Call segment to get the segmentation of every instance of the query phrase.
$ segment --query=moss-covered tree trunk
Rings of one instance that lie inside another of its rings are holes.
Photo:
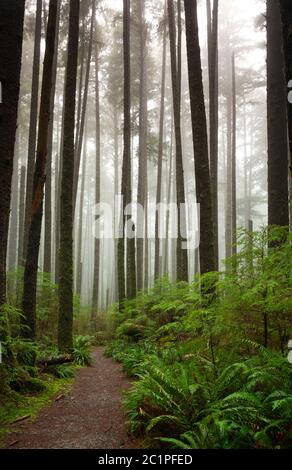
[[[76,91],[79,29],[79,18],[80,0],[70,0],[69,29],[65,91],[64,116],[64,132],[63,139],[61,181],[60,227],[59,275],[59,310],[58,333],[58,346],[60,351],[64,352],[68,352],[72,349],[73,343],[73,192],[74,170],[74,142]]]
[[[29,228],[28,233],[28,240],[24,276],[23,291],[22,308],[24,316],[24,322],[27,328],[22,332],[24,336],[34,339],[36,332],[36,304],[37,282],[38,262],[43,212],[44,186],[46,177],[46,166],[48,142],[48,134],[50,118],[51,102],[51,95],[53,75],[53,65],[56,31],[57,5],[55,0],[50,0],[48,23],[46,37],[46,47],[44,60],[42,84],[39,118],[37,149],[34,175],[32,199]]]
[[[209,168],[207,126],[203,89],[202,74],[198,29],[197,6],[197,1],[189,0],[185,0],[186,36],[190,97],[191,105],[192,125],[196,183],[196,191],[197,201],[200,205],[200,271],[202,274],[207,272],[214,271],[216,266],[215,260],[214,237],[214,230],[211,191],[211,184]]]

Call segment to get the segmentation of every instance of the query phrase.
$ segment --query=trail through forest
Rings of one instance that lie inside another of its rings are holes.
[[[138,442],[132,439],[127,433],[122,404],[122,392],[128,388],[129,384],[120,366],[111,359],[104,357],[102,348],[96,348],[93,353],[92,365],[78,371],[75,382],[70,392],[63,398],[53,403],[50,407],[43,410],[34,422],[24,422],[14,425],[16,431],[9,435],[7,445],[16,442],[11,448],[50,448],[109,449],[138,448]]]

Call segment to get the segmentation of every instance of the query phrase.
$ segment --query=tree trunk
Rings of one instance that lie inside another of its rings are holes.
[[[56,36],[53,67],[53,76],[51,98],[51,104],[50,115],[51,117],[49,125],[48,149],[47,160],[47,172],[45,187],[45,203],[44,244],[44,273],[51,273],[52,236],[52,166],[54,123],[54,114],[55,96],[57,72],[58,54],[59,32],[60,9],[61,5],[60,0],[58,0],[56,27]]]
[[[139,152],[138,175],[138,184],[137,201],[140,207],[145,208],[145,192],[147,172],[146,173],[147,159],[147,26],[145,22],[145,13],[144,0],[139,0],[139,28],[140,50],[140,76],[139,99]],[[145,213],[141,214],[138,210],[137,219],[137,226],[139,227],[140,237],[138,233],[136,242],[137,246],[137,286],[138,290],[143,289],[143,265],[144,267],[143,253],[144,247],[147,242],[144,238],[145,226]],[[143,238],[140,236],[143,232]]]
[[[177,245],[177,279],[180,281],[188,281],[188,261],[187,250],[183,248],[183,239],[186,234],[186,219],[185,200],[184,177],[182,151],[180,107],[180,95],[179,86],[180,80],[178,76],[178,70],[176,54],[176,33],[174,9],[173,0],[168,0],[169,33],[170,43],[171,67],[173,102],[176,149],[176,178],[177,204],[178,222]]]
[[[158,207],[161,202],[162,184],[162,174],[163,154],[164,132],[165,97],[166,71],[166,22],[164,23],[163,40],[162,65],[161,82],[161,92],[160,111],[159,134],[158,161],[157,178],[156,201],[155,228],[155,251],[154,272],[154,276],[155,280],[158,279],[160,274],[159,269],[159,262],[161,246],[161,242],[159,236],[159,224],[161,223],[161,219],[159,216]]]
[[[95,112],[96,130],[95,128],[96,138],[96,164],[95,187],[95,202],[97,206],[100,202],[100,191],[101,179],[100,175],[101,153],[101,141],[100,118],[100,102],[99,79],[99,60],[98,41],[97,24],[95,24],[95,44],[94,48],[95,64],[95,103],[96,107]],[[96,329],[96,317],[98,308],[99,296],[99,281],[100,259],[100,233],[95,234],[94,249],[94,262],[92,308],[91,320],[94,333]],[[95,0],[93,3],[94,6],[93,11],[95,16]]]
[[[197,1],[185,0],[186,33],[189,82],[192,122],[193,139],[195,166],[196,186],[197,203],[200,204],[200,268],[201,274],[216,270],[214,243],[214,226],[212,210],[211,183],[209,170],[208,149],[207,126],[204,99],[199,39],[198,32],[197,5]]]
[[[171,140],[169,156],[169,169],[168,173],[167,194],[167,207],[170,207],[171,199],[172,174],[173,166],[173,125],[172,123],[171,130]],[[170,239],[169,234],[170,216],[170,212],[168,209],[166,216],[166,223],[165,221],[166,226],[165,235],[166,235],[165,246],[165,258],[164,256],[165,262],[165,266],[164,270],[165,274],[170,274],[169,263],[169,248],[170,244],[169,241]]]
[[[74,171],[73,194],[73,215],[75,212],[76,205],[78,186],[79,172],[82,147],[84,130],[86,110],[87,106],[88,93],[90,72],[90,67],[92,55],[93,36],[94,26],[94,21],[95,19],[92,13],[91,19],[90,34],[88,48],[88,52],[86,68],[85,76],[84,89],[82,108],[81,115],[81,120],[79,126],[79,132],[77,146],[75,150],[75,166]]]
[[[125,275],[125,236],[127,236],[127,265],[127,297],[131,298],[135,297],[136,291],[135,256],[135,239],[128,240],[129,233],[125,226],[129,224],[131,217],[125,214],[125,209],[127,205],[131,203],[132,198],[131,171],[131,99],[130,80],[131,76],[130,59],[130,0],[123,0],[123,44],[124,66],[124,149],[122,170],[121,193],[123,199],[122,204],[121,225],[121,237],[118,241],[118,273],[119,295],[120,308],[126,296]]]
[[[22,165],[20,175],[19,199],[19,208],[18,231],[18,250],[17,265],[20,266],[22,262],[23,258],[22,252],[23,248],[23,241],[24,225],[25,203],[25,187],[26,171],[26,167]]]
[[[37,124],[38,114],[39,92],[40,57],[42,21],[42,0],[37,0],[36,13],[34,47],[31,93],[30,120],[29,126],[28,147],[27,169],[26,174],[25,214],[24,233],[22,254],[24,255],[23,264],[25,264],[25,259],[28,241],[28,234],[30,223],[31,209],[33,189],[33,179],[35,164],[36,141],[37,137]]]
[[[32,202],[30,216],[30,222],[28,236],[28,241],[25,267],[22,306],[24,317],[24,322],[28,329],[23,330],[23,336],[34,339],[36,331],[36,299],[37,283],[38,261],[41,233],[43,210],[44,187],[46,176],[46,163],[48,143],[48,131],[49,127],[51,103],[51,95],[53,75],[53,65],[56,31],[57,4],[54,0],[50,0],[48,24],[46,36],[46,47],[44,60],[42,86],[39,119],[39,124],[37,149],[33,185]]]
[[[2,101],[0,105],[0,306],[6,302],[6,265],[7,245],[9,225],[9,217],[11,197],[11,188],[13,169],[14,150],[17,122],[17,118],[19,95],[19,87],[21,63],[24,8],[25,2],[18,0],[11,0],[10,2],[0,2],[0,80],[2,87]]]
[[[228,91],[227,99],[226,103],[227,109],[227,151],[226,174],[226,210],[225,233],[225,257],[230,258],[232,254],[232,100],[230,92]]]
[[[17,1],[13,0],[9,2],[1,2],[0,7],[0,79],[2,90],[2,101],[0,104],[0,306],[6,302],[6,262],[9,221],[10,204],[11,200],[11,187],[13,170],[14,150],[17,122],[17,118],[19,95],[19,86],[21,62],[24,8],[24,1]]]
[[[279,3],[274,0],[267,0],[267,102],[268,124],[268,223],[271,227],[272,225],[289,226],[288,197],[288,161],[287,150],[288,146],[287,133],[287,122],[286,89],[284,69],[283,38]]]
[[[281,13],[283,30],[283,47],[285,63],[286,79],[287,85],[292,79],[292,36],[291,32],[292,28],[292,4],[290,0],[280,0]],[[288,129],[289,141],[289,146],[290,178],[290,182],[291,184],[292,172],[292,103],[287,100]],[[290,200],[290,204],[292,208],[292,204]],[[289,87],[290,92],[292,87]],[[290,220],[290,225],[292,222],[292,220]]]
[[[208,36],[209,66],[209,137],[210,159],[210,172],[212,196],[212,204],[214,224],[214,239],[215,261],[215,267],[218,271],[218,0],[214,0],[213,5],[213,10],[212,19],[210,23]]]
[[[232,57],[232,255],[235,255],[237,251],[236,245],[237,237],[237,204],[236,197],[237,193],[236,166],[236,146],[237,138],[236,140],[237,126],[236,99],[236,81],[235,60],[235,56],[233,52]]]
[[[79,29],[79,18],[80,0],[70,0],[69,29],[67,60],[64,113],[64,132],[62,153],[63,157],[61,176],[61,196],[60,241],[59,276],[59,311],[58,334],[58,346],[60,351],[64,352],[68,352],[72,349],[73,343],[73,236],[73,192],[74,170],[74,140],[75,118],[75,100],[77,76],[78,49]]]
[[[9,228],[9,239],[8,262],[8,268],[11,272],[16,268],[17,260],[17,244],[18,222],[18,217],[19,195],[19,186],[18,182],[19,178],[19,170],[18,166],[19,162],[19,139],[20,141],[19,128],[16,133],[16,139],[14,155],[12,182],[11,212]]]
[[[82,258],[82,250],[83,242],[82,244],[83,224],[84,202],[85,185],[86,179],[87,155],[87,122],[85,122],[84,136],[83,153],[82,169],[81,180],[80,197],[79,212],[78,231],[77,242],[77,249],[76,272],[76,292],[80,297],[82,286],[82,265],[83,267]]]

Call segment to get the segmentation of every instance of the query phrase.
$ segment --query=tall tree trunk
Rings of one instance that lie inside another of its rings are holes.
[[[60,241],[59,280],[59,310],[58,333],[58,344],[60,351],[64,352],[71,351],[73,344],[73,192],[74,170],[74,140],[75,118],[75,100],[77,76],[78,49],[79,29],[79,18],[80,0],[70,0],[69,29],[66,78],[64,112],[64,117],[63,160],[61,178],[61,196]]]
[[[173,103],[176,150],[176,180],[177,202],[178,223],[177,246],[177,279],[180,281],[188,281],[188,260],[187,251],[183,246],[183,239],[186,234],[186,220],[185,199],[184,178],[182,149],[181,130],[180,107],[180,99],[179,82],[176,52],[176,33],[174,9],[173,0],[168,0],[169,33],[170,43],[171,67]]]
[[[147,172],[146,173],[147,157],[147,26],[145,22],[145,13],[144,0],[139,0],[139,29],[140,51],[140,76],[139,99],[139,152],[138,175],[138,184],[137,201],[140,207],[145,208],[145,191]],[[138,290],[143,289],[143,268],[144,264],[143,255],[143,250],[147,240],[144,241],[145,221],[145,215],[138,211],[137,218],[137,225],[139,228],[139,232],[143,233],[143,238],[138,234],[136,242],[137,246],[137,286]]]
[[[118,117],[118,107],[116,104],[114,107],[114,194],[115,198],[114,205],[114,214],[118,213],[119,208],[117,206],[116,202],[116,198],[119,193],[119,140]],[[113,300],[115,303],[118,299],[118,281],[117,258],[117,246],[118,244],[116,238],[116,234],[118,227],[119,222],[117,217],[115,216],[113,221],[114,225],[114,234],[115,234],[113,242],[114,244],[113,267],[114,278],[113,293]]]
[[[197,1],[189,0],[185,0],[186,36],[190,94],[194,151],[197,201],[200,206],[200,270],[202,274],[216,269],[214,244],[214,226],[212,210],[211,183],[210,178],[208,154],[208,147],[207,124],[205,109],[202,76],[200,50],[198,30],[197,5]]]
[[[268,225],[289,226],[288,197],[288,161],[287,150],[288,146],[287,133],[287,124],[286,89],[284,69],[283,38],[279,3],[274,0],[267,0],[267,102],[268,124]]]
[[[45,192],[45,212],[44,235],[44,273],[51,273],[52,243],[52,162],[53,152],[54,118],[55,93],[56,87],[57,71],[58,55],[59,33],[60,10],[61,6],[61,1],[57,0],[58,5],[57,8],[56,31],[56,37],[54,53],[53,72],[53,76],[51,98],[51,104],[50,115],[51,117],[49,125],[48,138],[47,169],[46,175]]]
[[[233,52],[232,57],[232,254],[235,255],[237,251],[236,245],[237,237],[237,203],[236,199],[237,193],[236,167],[236,146],[237,138],[236,140],[237,126],[236,99],[236,79],[235,60],[235,56]]]
[[[24,8],[25,2],[18,0],[12,0],[8,2],[0,2],[0,80],[2,88],[2,101],[0,105],[0,306],[6,302],[6,262],[10,207],[15,138],[16,133],[19,92],[22,46]]]
[[[101,141],[100,118],[100,102],[99,79],[99,58],[97,25],[95,22],[95,43],[94,47],[95,65],[95,103],[96,107],[95,112],[96,130],[95,128],[96,138],[96,164],[95,187],[95,202],[98,206],[100,202],[100,189],[101,179],[100,174],[101,152]],[[96,326],[95,321],[98,308],[99,294],[99,281],[100,259],[100,234],[95,234],[94,251],[94,261],[93,284],[92,307],[92,311],[91,318],[93,331],[95,332]],[[93,11],[95,16],[95,0],[94,0],[93,5],[94,6]]]
[[[292,79],[292,36],[291,32],[292,28],[292,4],[290,0],[280,0],[281,13],[283,30],[283,47],[285,63],[286,79],[287,85]],[[286,102],[287,104],[288,125],[289,145],[290,177],[290,182],[291,184],[292,172],[292,103],[287,100]],[[292,203],[290,200],[290,204],[292,208]],[[292,220],[290,220],[290,224],[292,224]],[[292,85],[290,89],[291,92]]]
[[[164,23],[163,40],[162,62],[161,83],[161,92],[160,111],[159,134],[158,159],[157,179],[156,198],[155,230],[155,250],[154,273],[154,278],[157,280],[160,274],[159,269],[159,262],[160,256],[161,244],[159,236],[159,224],[161,223],[161,219],[159,216],[158,207],[161,202],[162,184],[162,175],[163,153],[164,131],[165,98],[166,70],[166,22]]]
[[[90,75],[90,67],[92,55],[93,36],[94,28],[94,16],[92,13],[91,19],[90,34],[88,48],[88,52],[86,68],[85,76],[84,89],[82,108],[81,114],[81,118],[79,126],[79,130],[77,146],[75,150],[75,166],[74,171],[73,194],[73,215],[75,212],[77,198],[78,184],[80,164],[81,155],[83,139],[86,112],[88,96],[89,81]]]
[[[208,49],[210,57],[209,60],[209,137],[210,159],[210,170],[212,197],[212,204],[214,224],[214,238],[215,260],[216,271],[218,268],[218,0],[214,0],[212,17],[208,31]]]
[[[177,0],[177,53],[177,72],[178,90],[179,108],[181,113],[181,86],[182,66],[182,19],[181,15],[182,11],[181,6],[181,0]]]
[[[122,171],[121,194],[123,198],[121,220],[122,221],[121,236],[118,241],[118,270],[119,300],[121,308],[122,303],[126,296],[125,279],[125,236],[127,236],[127,298],[133,298],[136,293],[135,253],[135,242],[134,238],[128,240],[128,231],[125,226],[129,224],[131,216],[125,215],[125,209],[127,205],[131,203],[132,198],[131,175],[131,103],[130,80],[131,76],[130,57],[130,0],[123,0],[123,43],[124,65],[124,149]]]
[[[25,166],[21,166],[20,178],[19,195],[19,207],[18,230],[18,251],[17,262],[18,266],[20,266],[22,262],[23,258],[22,249],[23,251],[23,243],[24,225],[25,203],[25,186],[26,172],[26,168]]]
[[[82,98],[83,80],[84,70],[85,48],[85,19],[83,14],[82,17],[82,28],[80,32],[80,40],[79,42],[81,43],[79,52],[78,57],[80,64],[78,90],[77,113],[76,131],[75,140],[75,147],[77,150],[79,140],[80,126],[81,121],[82,103]]]
[[[171,199],[172,174],[173,164],[173,124],[172,122],[171,131],[171,140],[169,156],[169,168],[168,173],[167,194],[167,207],[170,207]],[[166,216],[166,223],[165,221],[166,226],[165,235],[166,233],[165,248],[165,266],[164,270],[165,274],[170,274],[169,263],[169,248],[170,244],[169,241],[170,239],[169,234],[170,216],[170,212],[168,209]]]
[[[8,269],[12,271],[16,268],[17,260],[17,244],[18,222],[18,217],[19,195],[19,170],[18,166],[19,160],[19,139],[20,141],[19,128],[16,133],[16,139],[14,155],[12,182],[11,212],[9,228],[9,239],[8,262]]]
[[[82,250],[83,242],[82,244],[83,225],[84,203],[84,198],[86,177],[87,157],[87,123],[85,122],[84,136],[83,153],[82,169],[81,180],[80,197],[79,212],[78,231],[77,242],[76,277],[76,292],[79,296],[81,295],[82,281],[82,270],[83,266],[82,259]]]
[[[35,338],[36,328],[36,300],[38,260],[40,244],[43,209],[44,186],[46,175],[46,163],[48,143],[48,133],[50,117],[51,101],[51,95],[53,76],[53,63],[56,31],[57,4],[54,0],[50,0],[49,7],[49,11],[48,24],[46,36],[46,47],[44,60],[42,86],[39,119],[39,124],[37,150],[33,184],[32,203],[31,207],[27,249],[24,276],[24,280],[22,306],[24,317],[24,322],[29,329],[23,330],[23,336],[31,338]]]
[[[225,257],[230,258],[232,254],[232,99],[231,94],[228,90],[227,101],[226,100],[227,113],[227,150],[226,173],[226,210],[225,233]]]
[[[37,134],[38,105],[39,101],[39,85],[40,63],[41,32],[42,28],[42,0],[37,0],[36,9],[35,34],[32,76],[31,95],[30,117],[28,143],[28,156],[27,160],[26,183],[25,208],[24,236],[23,241],[24,244],[22,252],[24,258],[26,255],[28,240],[28,234],[30,223],[31,209],[33,189],[33,179],[35,163],[36,144]],[[23,264],[25,264],[25,258],[23,260]]]

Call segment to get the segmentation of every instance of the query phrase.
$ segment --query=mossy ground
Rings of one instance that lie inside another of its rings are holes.
[[[42,378],[46,387],[43,392],[33,395],[24,395],[11,391],[5,396],[0,396],[0,448],[4,446],[5,439],[9,433],[13,431],[11,423],[23,416],[30,415],[30,420],[35,419],[39,412],[45,407],[51,403],[54,397],[58,394],[66,392],[70,389],[74,381],[74,378],[64,378],[66,379],[57,378],[46,375],[42,377]]]

